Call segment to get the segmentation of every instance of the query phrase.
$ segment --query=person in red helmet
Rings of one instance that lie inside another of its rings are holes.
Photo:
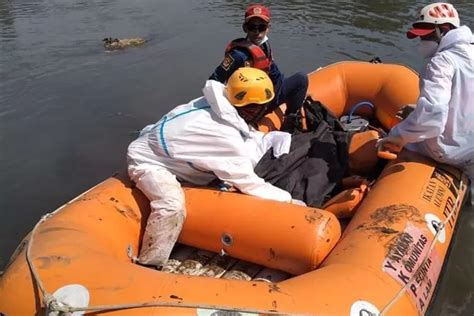
[[[234,71],[239,68],[249,66],[263,70],[268,74],[274,84],[276,96],[267,109],[267,113],[273,111],[282,103],[286,103],[287,107],[285,120],[282,126],[282,130],[293,132],[295,123],[295,117],[306,96],[308,84],[308,80],[307,75],[299,72],[287,78],[281,73],[273,58],[272,51],[269,43],[268,36],[270,28],[271,15],[270,11],[266,6],[256,4],[247,6],[244,17],[243,30],[246,34],[246,38],[239,38],[232,41],[226,47],[224,60],[213,72],[209,79],[225,83]]]
[[[387,137],[380,140],[378,144],[379,149],[390,147],[399,149],[403,147],[423,154],[439,162],[454,165],[464,170],[473,181],[474,178],[474,38],[471,30],[466,26],[461,26],[458,12],[450,3],[434,3],[424,7],[421,11],[419,18],[407,33],[407,37],[411,39],[419,38],[419,54],[428,60],[421,74],[420,83],[420,95],[416,105],[411,113],[399,124],[392,129]]]

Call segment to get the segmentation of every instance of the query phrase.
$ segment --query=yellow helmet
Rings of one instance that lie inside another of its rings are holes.
[[[274,93],[273,83],[266,73],[260,69],[248,67],[243,67],[236,70],[229,78],[225,89],[227,97],[232,104],[236,107],[243,107],[250,104],[263,104],[267,103],[273,99],[275,94]]]

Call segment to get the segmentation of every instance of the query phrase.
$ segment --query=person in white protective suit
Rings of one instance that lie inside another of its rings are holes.
[[[238,69],[229,79],[226,86],[214,80],[208,80],[203,89],[204,96],[175,108],[165,115],[155,124],[146,126],[141,132],[139,137],[129,145],[127,158],[129,175],[136,185],[150,200],[151,211],[143,238],[142,246],[138,260],[143,264],[161,266],[165,264],[180,233],[186,215],[183,190],[178,180],[199,185],[207,185],[217,179],[238,189],[242,192],[257,197],[285,202],[293,202],[289,193],[266,182],[255,174],[254,167],[267,150],[272,148],[276,157],[289,152],[291,141],[291,134],[277,131],[264,134],[251,126],[260,119],[265,112],[266,106],[274,97],[273,85],[267,74],[261,70],[246,67]]]
[[[424,7],[421,11],[419,19],[407,33],[408,39],[420,37],[419,50],[422,56],[428,59],[420,79],[420,95],[416,105],[408,116],[391,130],[388,136],[380,140],[378,144],[379,149],[388,149],[392,148],[399,149],[403,147],[423,154],[439,162],[454,165],[464,170],[473,182],[474,178],[474,38],[470,29],[466,26],[460,26],[460,20],[456,10],[450,3],[434,3]]]

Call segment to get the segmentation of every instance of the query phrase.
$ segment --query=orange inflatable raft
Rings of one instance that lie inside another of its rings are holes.
[[[437,164],[412,152],[403,151],[397,159],[389,162],[368,191],[368,184],[341,192],[320,209],[311,208],[265,200],[241,194],[201,188],[186,188],[187,217],[179,242],[168,265],[160,271],[134,263],[149,211],[148,201],[125,177],[113,176],[42,219],[18,247],[0,281],[0,315],[57,315],[61,312],[81,312],[112,315],[225,315],[228,311],[240,315],[269,314],[366,315],[424,315],[437,283],[453,234],[466,189],[467,178],[454,168]],[[344,62],[331,65],[309,74],[309,95],[325,104],[338,116],[349,113],[359,101],[370,101],[375,109],[361,109],[360,115],[373,115],[385,131],[395,124],[395,114],[402,105],[415,102],[418,94],[418,76],[405,66],[359,62]],[[370,167],[376,134],[368,133],[369,137],[353,138],[351,145],[351,171],[356,172]],[[262,123],[262,130],[278,127],[278,119],[274,115]],[[81,303],[74,305],[68,295],[78,289]],[[350,221],[337,219],[351,215]]]

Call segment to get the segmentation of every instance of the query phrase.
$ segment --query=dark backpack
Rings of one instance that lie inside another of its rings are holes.
[[[302,105],[302,110],[294,114],[291,114],[285,117],[281,130],[294,134],[295,133],[299,133],[316,131],[322,121],[326,122],[332,130],[342,132],[346,130],[335,115],[329,110],[319,101],[315,101],[309,95],[304,101]],[[305,128],[302,127],[306,124]]]

